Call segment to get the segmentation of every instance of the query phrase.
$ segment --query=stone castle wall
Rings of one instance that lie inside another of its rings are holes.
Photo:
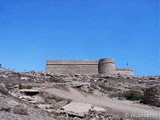
[[[46,73],[49,74],[90,74],[88,75],[98,74],[98,61],[96,60],[64,60],[66,61],[60,60],[52,60],[54,61],[50,60],[52,61],[47,61]]]
[[[116,74],[116,70],[114,62],[115,61],[111,58],[102,58],[104,59],[100,59],[98,63],[98,74],[105,75],[105,76],[110,75],[115,75]]]
[[[114,61],[112,58],[103,58],[105,59],[95,60],[48,60],[46,63],[46,73],[49,74],[53,75],[54,74],[85,74],[92,75],[96,74],[111,75],[116,75],[118,74],[128,76],[133,76],[133,71],[132,69],[120,68],[115,68]]]
[[[117,74],[125,76],[129,76],[127,75],[133,76],[134,74],[133,73],[133,69],[125,68],[116,68],[116,74]]]

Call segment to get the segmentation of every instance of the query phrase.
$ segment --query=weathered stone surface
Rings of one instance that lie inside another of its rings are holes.
[[[97,66],[99,65],[78,65],[74,64],[76,65],[47,65],[46,72],[48,74],[92,74],[90,75],[94,74],[97,74],[98,72]]]
[[[24,80],[29,80],[31,78],[27,77],[22,77],[19,79]]]
[[[90,104],[77,102],[72,102],[66,105],[67,106],[62,107],[65,112],[69,114],[71,113],[76,115],[79,116],[83,117],[84,115],[88,114],[89,110],[103,111],[104,113],[105,109],[100,107],[95,106],[95,107]]]
[[[133,69],[126,68],[128,69],[122,68],[116,68],[116,74],[124,76],[129,76],[127,75],[132,76],[133,76]]]
[[[8,94],[8,90],[7,89],[3,83],[1,83],[0,86],[0,92],[4,94]]]
[[[88,120],[123,120],[123,119],[116,115],[109,114],[97,111],[93,110],[89,110],[89,111],[86,117],[87,119]]]
[[[40,96],[38,95],[34,97],[34,100],[38,103],[45,103],[44,99]]]
[[[90,83],[88,82],[84,82],[76,81],[72,81],[71,86],[74,87],[79,87],[86,86],[90,86]]]

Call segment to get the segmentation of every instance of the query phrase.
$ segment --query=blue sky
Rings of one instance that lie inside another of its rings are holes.
[[[4,67],[17,70],[18,71],[31,70],[44,71],[46,60],[51,59],[87,59],[114,58],[117,67],[130,67],[134,69],[136,75],[160,75],[160,45],[159,38],[160,40],[159,31],[159,5],[158,0],[0,0],[0,62]],[[127,66],[127,61],[130,65]]]

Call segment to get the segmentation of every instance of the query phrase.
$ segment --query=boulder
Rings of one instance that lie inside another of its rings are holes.
[[[31,78],[27,77],[21,77],[20,80],[29,80]]]
[[[91,104],[78,102],[72,102],[70,103],[60,109],[64,111],[63,112],[68,114],[71,115],[81,117],[85,117],[85,115],[87,115],[89,111],[89,110],[93,110],[98,111],[105,112],[105,109],[97,106],[92,106]]]
[[[5,95],[8,94],[8,90],[7,89],[3,83],[0,83],[0,93],[5,94]]]

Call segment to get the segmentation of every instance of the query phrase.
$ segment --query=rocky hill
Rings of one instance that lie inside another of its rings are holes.
[[[0,116],[2,120],[38,120],[36,119],[43,120],[129,120],[149,120],[160,119],[160,105],[159,86],[157,86],[160,82],[160,76],[114,76],[110,76],[104,77],[97,75],[82,75],[78,74],[74,75],[47,75],[42,72],[37,72],[33,71],[29,72],[21,72],[10,71],[4,68],[0,68]]]

